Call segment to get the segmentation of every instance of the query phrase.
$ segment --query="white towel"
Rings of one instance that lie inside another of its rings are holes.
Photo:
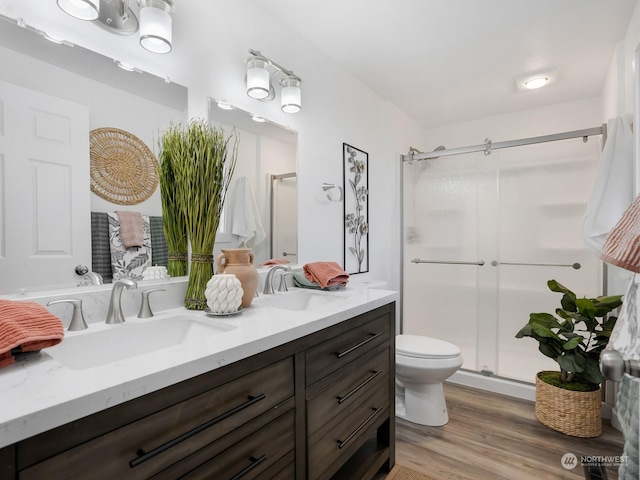
[[[228,211],[230,218],[230,232],[239,239],[239,246],[243,246],[254,248],[266,238],[266,234],[261,221],[260,216],[251,187],[246,177],[239,177],[234,181],[230,194]]]
[[[608,136],[602,154],[597,175],[587,209],[583,224],[582,238],[587,247],[600,254],[607,235],[621,217],[624,212],[634,199],[633,174],[633,146],[632,115],[623,116],[608,120],[607,129]]]

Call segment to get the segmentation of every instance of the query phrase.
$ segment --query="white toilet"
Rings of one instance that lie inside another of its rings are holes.
[[[414,423],[430,426],[443,426],[449,421],[442,383],[457,371],[463,365],[463,359],[459,348],[450,343],[430,337],[400,334],[396,338],[396,415]]]

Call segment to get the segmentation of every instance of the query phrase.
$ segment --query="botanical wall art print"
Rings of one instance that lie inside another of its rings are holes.
[[[363,151],[343,142],[344,200],[344,222],[345,226],[344,241],[344,268],[348,273],[353,274],[368,272],[369,268],[369,240],[368,205],[368,154]]]

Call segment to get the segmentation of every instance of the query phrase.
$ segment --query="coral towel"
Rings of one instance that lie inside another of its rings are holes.
[[[120,225],[120,233],[123,244],[126,249],[134,247],[143,247],[144,234],[143,217],[139,212],[117,211],[117,213]]]
[[[303,265],[303,269],[305,276],[309,281],[317,283],[322,288],[324,288],[347,283],[350,275],[345,271],[335,262],[314,262]]]
[[[55,345],[61,342],[64,336],[64,331],[62,321],[42,306],[33,302],[28,302],[5,300],[0,300],[0,367],[12,364],[15,360],[11,352],[18,347],[20,352],[31,352]]]
[[[622,217],[612,229],[606,238],[601,255],[601,259],[607,263],[629,270],[636,273],[640,273],[640,196],[638,196],[622,215]]]

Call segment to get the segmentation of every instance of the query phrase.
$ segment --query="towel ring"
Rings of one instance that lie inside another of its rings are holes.
[[[326,192],[336,188],[339,192],[339,198],[336,200],[332,197],[330,193],[327,193],[327,197],[330,201],[335,202],[341,202],[343,198],[343,191],[342,187],[335,184],[323,183],[322,186],[322,190]]]

